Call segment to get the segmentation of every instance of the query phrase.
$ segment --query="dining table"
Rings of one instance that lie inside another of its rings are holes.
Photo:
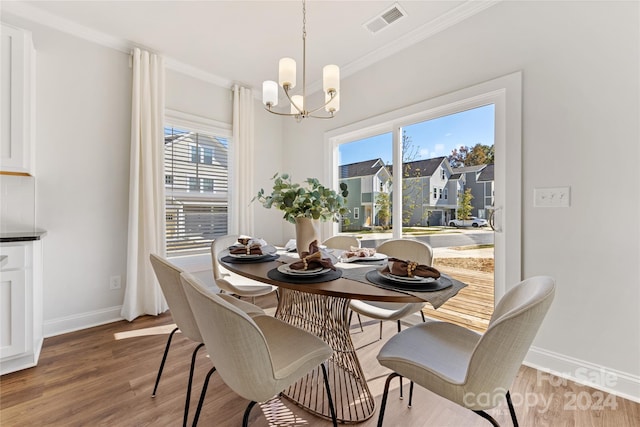
[[[340,257],[334,257],[335,269],[320,275],[288,275],[282,267],[300,260],[297,254],[280,249],[275,253],[265,257],[247,258],[230,256],[229,251],[223,251],[218,255],[222,267],[234,273],[278,287],[278,304],[275,317],[308,331],[323,339],[333,350],[333,354],[327,362],[327,366],[337,418],[340,423],[349,424],[363,422],[375,413],[375,400],[369,388],[350,335],[349,303],[351,299],[400,303],[429,302],[435,309],[459,292],[466,284],[443,274],[429,291],[412,292],[408,286],[396,286],[380,277],[379,272],[388,261],[380,256],[370,261],[356,262],[340,262]],[[321,371],[319,366],[282,393],[284,396],[307,411],[326,419],[331,419],[328,401]]]

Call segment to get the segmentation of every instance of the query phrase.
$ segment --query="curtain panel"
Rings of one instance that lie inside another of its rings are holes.
[[[151,252],[165,257],[165,211],[164,178],[164,125],[165,83],[163,57],[135,48],[132,54],[133,58],[131,144],[127,269],[125,295],[121,315],[130,321],[143,314],[157,315],[167,310],[168,307],[149,260]]]
[[[254,235],[254,222],[253,209],[250,204],[253,197],[254,165],[254,101],[251,89],[234,85],[233,90],[233,119],[232,128],[233,136],[232,165],[232,178],[230,184],[231,196],[230,205],[232,209],[229,216],[229,233],[234,234],[241,234]]]

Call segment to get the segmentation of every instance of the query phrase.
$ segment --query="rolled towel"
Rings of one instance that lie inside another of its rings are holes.
[[[250,255],[262,255],[263,253],[261,244],[255,243],[254,244],[243,246],[234,246],[229,249],[230,254],[239,255],[243,254]]]

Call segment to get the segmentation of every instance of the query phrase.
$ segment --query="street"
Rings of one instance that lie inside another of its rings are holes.
[[[494,234],[492,229],[459,229],[453,232],[444,232],[440,234],[436,234],[417,236],[409,236],[428,244],[433,248],[442,248],[460,246],[483,245],[494,243]],[[361,247],[374,248],[384,241],[391,238],[391,233],[380,233],[378,234],[362,234]]]

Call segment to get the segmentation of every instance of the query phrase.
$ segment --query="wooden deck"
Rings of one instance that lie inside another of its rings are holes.
[[[436,260],[435,268],[469,285],[463,289],[458,294],[436,310],[429,305],[425,306],[423,312],[426,317],[438,320],[446,321],[460,325],[478,332],[484,332],[488,325],[494,306],[494,274],[490,273],[446,266],[438,265]]]

